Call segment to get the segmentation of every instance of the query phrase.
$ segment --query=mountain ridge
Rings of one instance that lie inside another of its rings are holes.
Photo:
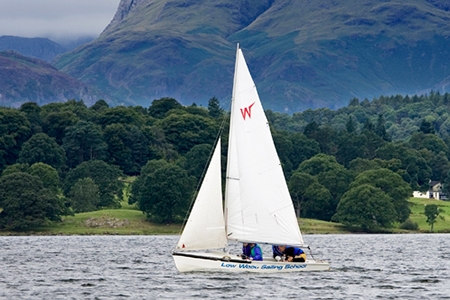
[[[448,89],[450,64],[448,60],[450,44],[450,4],[443,0],[413,0],[406,2],[398,0],[363,0],[356,2],[349,0],[332,1],[320,0],[219,0],[212,2],[204,0],[122,0],[114,17],[98,38],[58,57],[54,64],[57,69],[101,91],[119,103],[148,106],[154,99],[173,97],[185,105],[196,104],[205,105],[213,95],[220,99],[224,107],[228,107],[231,97],[236,43],[240,43],[261,98],[266,108],[290,113],[307,109],[326,107],[334,109],[347,105],[352,98],[369,99],[385,95],[426,93],[433,89],[444,92]]]
[[[261,97],[267,108],[289,112],[321,107],[338,108],[348,103],[352,97],[369,98],[392,93],[411,94],[437,87],[447,77],[450,66],[447,61],[450,30],[450,14],[445,1],[431,0],[413,0],[406,4],[401,1],[379,1],[365,0],[355,3],[349,0],[336,1],[276,0],[264,1],[242,0],[223,0],[212,2],[201,0],[187,2],[180,0],[122,0],[116,15],[97,40],[62,57],[56,64],[58,68],[119,98],[136,103],[149,104],[154,99],[167,96],[175,98],[187,105],[193,102],[204,105],[210,97],[216,96],[226,104],[231,96],[235,44],[240,42]],[[91,56],[89,67],[81,69],[82,57]],[[92,57],[100,51],[102,56]],[[100,70],[105,74],[94,73]]]
[[[4,35],[5,36],[0,36],[0,51],[13,50],[18,52],[26,56],[33,57],[44,60],[50,62],[58,55],[63,53],[67,51],[65,47],[57,43],[46,38],[25,38],[21,37]]]
[[[25,102],[35,102],[39,104],[45,104],[49,102],[63,102],[72,99],[82,99],[87,105],[91,105],[101,98],[110,101],[110,99],[101,92],[95,90],[78,80],[60,72],[50,64],[42,60],[25,56],[15,51],[0,51],[0,105],[14,107],[18,107]]]

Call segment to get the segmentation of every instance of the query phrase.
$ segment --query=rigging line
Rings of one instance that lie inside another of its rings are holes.
[[[309,251],[313,260],[315,260],[315,259],[313,255],[312,250],[309,245],[307,248]]]

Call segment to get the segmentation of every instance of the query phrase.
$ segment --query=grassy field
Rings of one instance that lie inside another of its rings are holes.
[[[181,224],[157,224],[149,222],[146,218],[144,214],[133,206],[123,203],[121,209],[114,209],[75,214],[75,216],[69,216],[63,217],[63,221],[59,223],[54,223],[48,226],[42,227],[36,230],[16,233],[0,231],[0,235],[150,235],[179,234],[181,229]],[[340,233],[346,233],[345,227],[340,224],[311,219],[301,219],[299,222],[303,233],[321,234]]]
[[[64,217],[62,222],[43,227],[33,231],[21,232],[5,232],[0,231],[0,235],[107,235],[150,235],[179,234],[181,229],[181,224],[157,224],[147,221],[144,214],[133,206],[123,203],[121,209],[102,210],[93,212],[81,213],[71,216]],[[414,232],[430,232],[430,225],[426,223],[426,217],[424,214],[424,208],[426,204],[437,204],[442,211],[441,215],[443,219],[439,218],[434,226],[434,232],[450,233],[450,201],[441,201],[430,199],[413,198],[409,201],[412,212],[410,219],[419,225],[419,230]],[[341,234],[355,232],[354,230],[347,228],[341,224],[311,219],[301,219],[299,223],[302,233],[307,234]],[[394,228],[381,231],[388,233],[407,233],[413,231],[410,231]]]
[[[430,204],[434,204],[438,206],[442,211],[437,219],[436,223],[434,225],[434,232],[446,233],[450,233],[450,201],[444,201],[432,199],[412,198],[410,201],[410,206],[412,213],[410,216],[410,219],[415,222],[419,225],[419,231],[424,232],[429,232],[431,227],[426,221],[426,217],[424,211],[425,205]]]
[[[345,226],[339,223],[336,223],[319,220],[311,219],[300,219],[299,222],[300,227],[303,234],[330,234],[349,233]]]
[[[44,226],[33,231],[21,232],[4,232],[0,231],[0,235],[138,235],[177,234],[180,232],[181,224],[155,224],[147,221],[145,215],[133,206],[123,203],[122,208],[118,209],[101,210],[92,212],[80,213],[73,216],[67,216],[63,217],[62,222],[52,224],[48,226]]]

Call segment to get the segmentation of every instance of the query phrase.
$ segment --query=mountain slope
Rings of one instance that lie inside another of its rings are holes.
[[[66,101],[69,99],[83,99],[87,105],[91,105],[101,98],[109,100],[103,93],[93,90],[78,80],[70,76],[60,72],[49,64],[41,60],[27,57],[13,51],[4,51],[0,53],[0,105],[18,107],[25,102],[32,101],[42,105],[51,102],[57,102]]]
[[[14,50],[26,56],[34,57],[40,59],[50,62],[58,55],[62,53],[68,51],[64,47],[46,38],[26,38],[14,36],[0,36],[0,51],[10,50]]]
[[[335,108],[347,104],[352,97],[371,98],[384,94],[401,93],[413,94],[432,87],[439,88],[439,82],[448,82],[450,67],[448,59],[450,42],[450,7],[445,0],[412,0],[405,4],[402,0],[383,1],[367,0],[356,1],[350,0],[333,1],[323,0],[219,0],[215,1],[197,0],[122,0],[114,19],[97,40],[60,57],[56,64],[57,68],[125,101],[137,102],[147,106],[155,98],[171,96],[186,104],[193,103],[206,104],[209,97],[216,96],[226,103],[230,100],[236,43],[240,42],[266,108],[291,112],[305,109],[325,106]]]

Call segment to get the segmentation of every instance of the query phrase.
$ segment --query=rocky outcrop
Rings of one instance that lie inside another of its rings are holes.
[[[108,26],[104,29],[103,33],[106,32],[112,31],[117,24],[118,24],[128,16],[135,9],[141,5],[141,3],[147,2],[150,0],[121,0],[118,7],[117,11]]]

